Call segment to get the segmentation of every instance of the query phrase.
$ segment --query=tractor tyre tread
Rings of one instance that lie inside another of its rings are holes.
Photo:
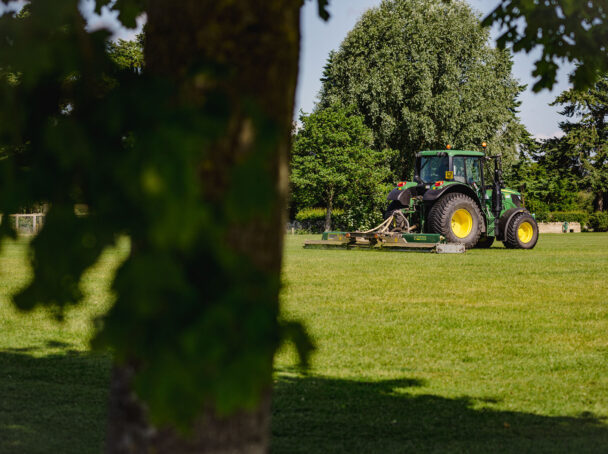
[[[511,249],[530,249],[534,248],[538,240],[539,231],[538,230],[538,226],[534,218],[528,212],[521,212],[516,215],[509,224],[505,233],[505,240],[503,243],[506,248]],[[523,243],[519,240],[518,233],[519,227],[523,221],[527,221],[533,226],[533,235],[531,240],[527,243]]]
[[[464,244],[466,249],[473,248],[477,243],[481,235],[483,218],[480,210],[476,202],[470,197],[457,191],[443,196],[432,207],[427,218],[429,223],[430,229],[433,233],[438,233],[442,235],[451,243],[459,243]],[[465,204],[473,218],[473,228],[468,237],[461,239],[454,236],[451,231],[450,224],[451,218],[453,214],[455,206]]]

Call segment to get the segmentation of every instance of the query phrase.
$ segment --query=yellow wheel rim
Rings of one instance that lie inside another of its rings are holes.
[[[473,220],[472,216],[468,210],[464,209],[458,209],[453,215],[451,219],[451,227],[452,231],[456,237],[461,238],[465,238],[471,233],[473,225]]]
[[[519,225],[517,233],[519,239],[521,243],[526,243],[530,242],[533,236],[533,232],[534,232],[532,225],[528,222],[523,222]]]

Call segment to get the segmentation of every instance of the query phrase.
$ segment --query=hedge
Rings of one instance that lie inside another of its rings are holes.
[[[299,229],[306,232],[315,233],[323,232],[325,222],[326,208],[305,208],[298,212],[295,217],[295,221],[300,224]],[[332,230],[348,230],[344,227],[347,223],[343,210],[339,209],[334,209],[332,212]]]
[[[596,212],[590,216],[589,225],[590,228],[597,232],[604,232],[608,231],[608,212]]]
[[[301,222],[310,221],[325,220],[326,210],[325,208],[305,208],[296,213],[295,220]],[[343,210],[339,209],[334,209],[332,212],[332,220],[334,216],[339,216],[343,214]]]
[[[581,226],[588,225],[589,223],[590,217],[589,213],[582,211],[558,211],[554,212],[535,213],[535,217],[538,222],[577,222],[581,224]]]

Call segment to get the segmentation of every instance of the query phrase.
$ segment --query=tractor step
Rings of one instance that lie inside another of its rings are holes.
[[[439,253],[465,253],[464,245],[456,244],[446,244],[444,238],[438,234],[420,234],[393,232],[376,233],[372,232],[347,232],[336,231],[323,233],[321,240],[306,240],[303,248],[314,249],[356,249],[379,250],[402,251],[434,252]]]

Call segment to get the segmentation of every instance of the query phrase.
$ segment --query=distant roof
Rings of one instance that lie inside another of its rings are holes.
[[[484,153],[478,151],[462,150],[451,150],[446,149],[442,150],[438,150],[422,151],[419,154],[422,156],[434,156],[440,153],[444,153],[451,156],[485,156]]]

